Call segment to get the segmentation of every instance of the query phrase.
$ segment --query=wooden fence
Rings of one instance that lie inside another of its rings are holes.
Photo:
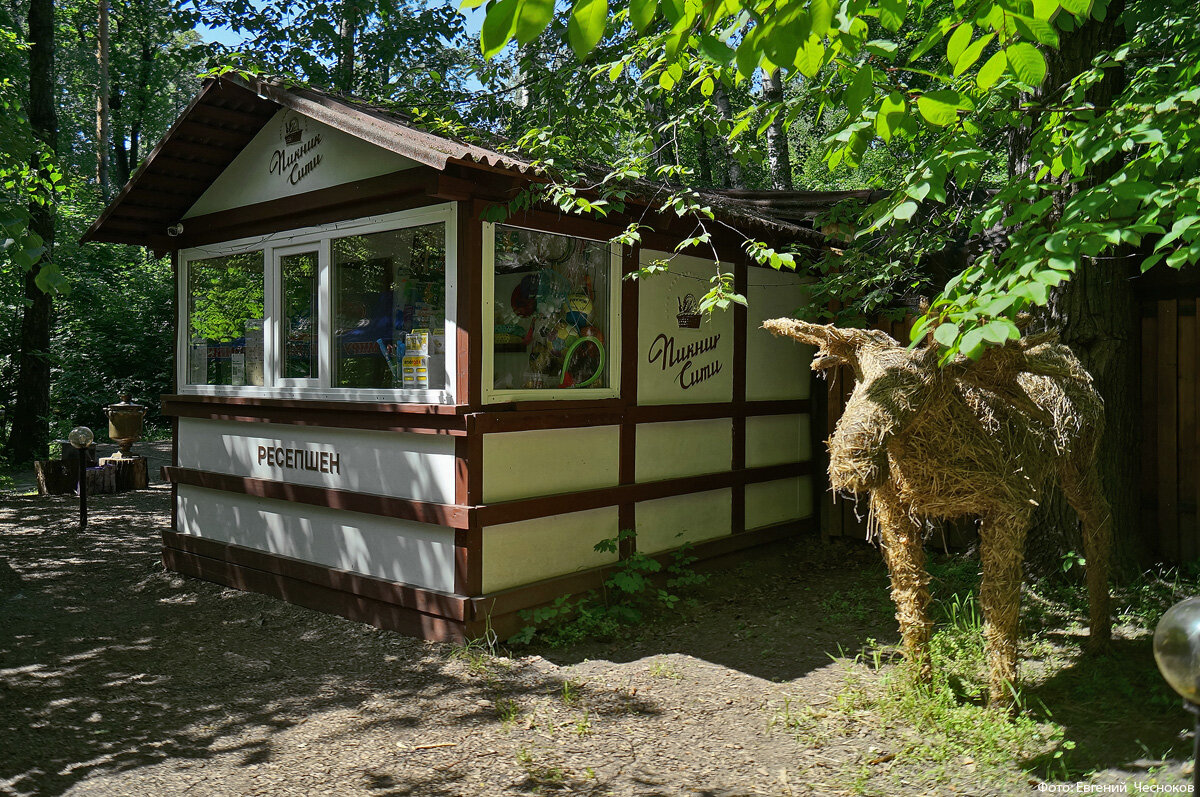
[[[1200,502],[1200,426],[1197,405],[1198,354],[1200,350],[1200,326],[1197,322],[1197,298],[1148,298],[1141,301],[1141,503],[1144,521],[1142,531],[1145,539],[1162,561],[1180,563],[1195,560],[1200,553],[1200,529],[1197,507]]]

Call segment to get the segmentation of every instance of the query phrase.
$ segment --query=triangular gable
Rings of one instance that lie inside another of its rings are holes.
[[[411,168],[419,165],[412,160],[369,143],[288,108],[278,111],[182,217],[186,219],[238,207],[274,200]]]

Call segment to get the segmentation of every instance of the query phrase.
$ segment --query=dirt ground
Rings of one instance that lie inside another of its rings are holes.
[[[969,760],[941,762],[938,777],[896,755],[905,730],[852,717],[836,734],[808,740],[784,720],[799,706],[814,716],[844,703],[847,680],[871,682],[880,672],[851,661],[864,647],[896,641],[879,554],[864,545],[823,546],[817,539],[764,549],[736,568],[720,572],[690,605],[619,640],[510,658],[489,656],[474,648],[421,642],[263,597],[163,572],[157,533],[169,523],[168,488],[160,483],[141,493],[92,497],[90,527],[77,531],[75,498],[23,496],[21,484],[0,494],[0,795],[504,795],[541,793],[707,796],[880,793],[1006,794],[1035,791],[1032,763],[1016,760],[982,780]],[[1132,721],[1098,721],[1094,705],[1072,726],[1070,705],[1057,706],[1061,721],[1078,732],[1082,764],[1097,780],[1184,774],[1183,711]]]

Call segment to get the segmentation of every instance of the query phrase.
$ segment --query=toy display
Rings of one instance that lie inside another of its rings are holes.
[[[606,361],[603,326],[607,319],[605,295],[596,291],[595,284],[606,285],[611,256],[606,245],[569,237],[500,226],[496,228],[496,276],[493,355],[525,354],[523,363],[497,356],[493,384],[497,390],[514,386],[526,389],[602,386]]]
[[[521,323],[520,317],[507,306],[503,301],[497,300],[495,304],[494,315],[494,343],[498,346],[509,346],[523,344],[527,330]]]

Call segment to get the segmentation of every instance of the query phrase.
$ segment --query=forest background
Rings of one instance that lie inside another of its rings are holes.
[[[695,189],[880,189],[878,202],[840,205],[816,221],[846,240],[834,252],[773,252],[746,242],[752,255],[777,267],[798,266],[819,278],[807,314],[854,324],[898,309],[905,296],[934,297],[927,323],[949,355],[972,356],[1015,335],[1017,313],[1034,309],[1043,324],[1058,325],[1095,375],[1110,407],[1103,470],[1113,501],[1123,561],[1137,562],[1136,475],[1119,458],[1135,447],[1136,331],[1129,281],[1159,261],[1179,269],[1200,259],[1199,13],[1193,3],[1086,0],[773,0],[700,4],[678,0],[607,1],[493,0],[477,29],[455,5],[372,0],[0,0],[0,403],[7,464],[24,466],[76,423],[103,428],[102,407],[126,391],[151,407],[150,424],[157,424],[157,396],[170,390],[171,278],[169,262],[136,247],[76,243],[198,88],[200,74],[227,68],[284,76],[389,105],[432,129],[503,140],[564,176],[544,197],[568,210],[603,214],[633,177],[669,182],[665,205],[695,218],[700,243],[713,219]],[[1041,510],[1049,561],[1073,546],[1066,508],[1059,502]],[[589,198],[570,188],[585,163],[611,169]],[[707,300],[716,309],[741,300],[718,270]],[[209,29],[225,29],[235,45],[205,39]]]

